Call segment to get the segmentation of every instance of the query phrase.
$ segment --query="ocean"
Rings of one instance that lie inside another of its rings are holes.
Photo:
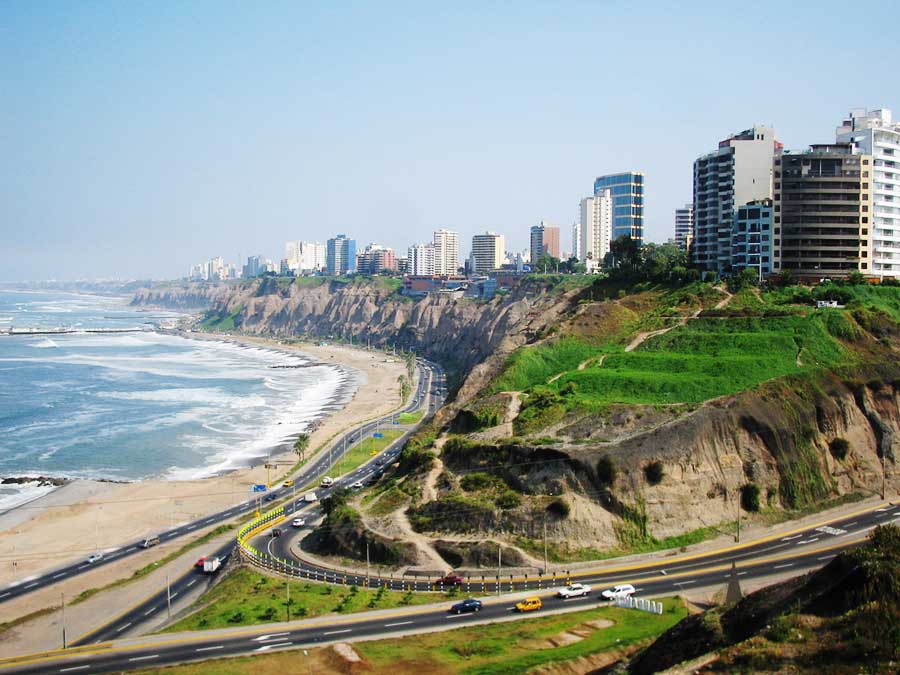
[[[198,340],[151,331],[122,334],[70,334],[24,336],[0,334],[0,477],[25,476],[135,480],[150,478],[194,479],[261,462],[271,451],[309,428],[313,421],[347,401],[355,387],[354,375],[338,366],[319,364],[293,351],[241,345],[221,340]],[[140,328],[153,318],[178,316],[170,312],[141,311],[128,306],[127,299],[61,293],[0,291],[0,327]],[[33,484],[0,486],[0,512],[51,489]]]

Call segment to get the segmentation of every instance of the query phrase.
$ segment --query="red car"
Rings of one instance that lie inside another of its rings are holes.
[[[461,585],[464,581],[463,577],[455,574],[449,574],[444,577],[440,578],[435,584],[447,586],[452,585]]]

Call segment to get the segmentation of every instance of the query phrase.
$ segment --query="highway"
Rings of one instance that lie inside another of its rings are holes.
[[[470,594],[483,597],[484,607],[480,613],[456,615],[448,612],[449,603],[337,617],[179,635],[175,634],[134,638],[0,661],[0,673],[20,675],[118,672],[198,660],[323,645],[337,641],[368,639],[505,620],[523,620],[551,612],[583,609],[604,604],[598,598],[599,590],[615,583],[633,583],[639,597],[680,594],[688,589],[724,585],[731,574],[731,561],[736,559],[737,573],[743,583],[781,573],[798,573],[822,566],[842,549],[858,544],[875,525],[900,521],[900,504],[884,504],[842,518],[748,544],[708,553],[611,568],[601,572],[585,572],[577,577],[580,582],[597,582],[590,597],[565,600],[556,598],[552,589],[562,584],[562,580],[531,594],[540,596],[544,602],[543,610],[520,616],[514,613],[515,596],[475,592]]]
[[[398,412],[413,412],[426,405],[424,419],[446,399],[445,378],[442,369],[436,364],[418,358],[417,367],[419,375],[417,388],[411,400],[400,410],[349,430],[341,435],[313,461],[303,467],[291,477],[298,486],[316,483],[344,453],[378,427],[391,428]],[[143,552],[139,540],[104,552],[101,559],[91,563],[82,559],[51,570],[41,575],[14,582],[0,590],[0,604],[130,556]],[[170,541],[204,528],[252,513],[258,505],[255,498],[194,521],[185,523],[157,534],[161,543]],[[292,488],[279,488],[266,492],[266,501],[274,504],[294,494]],[[434,380],[432,396],[432,375]]]

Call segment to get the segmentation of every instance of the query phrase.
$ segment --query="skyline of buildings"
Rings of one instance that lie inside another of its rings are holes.
[[[530,232],[530,261],[533,265],[542,256],[546,254],[558,259],[560,258],[560,228],[555,226],[544,220],[542,220],[540,224],[536,226],[532,226]]]

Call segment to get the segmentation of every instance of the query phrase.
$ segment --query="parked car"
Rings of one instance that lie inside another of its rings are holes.
[[[451,606],[449,611],[458,614],[473,612],[479,612],[482,608],[482,602],[476,599],[468,598]]]
[[[439,585],[449,586],[450,585],[461,585],[464,581],[463,577],[455,574],[448,574],[443,577],[437,580],[436,584]]]
[[[293,486],[295,482],[291,479],[287,479],[283,481],[283,487],[288,488]]]
[[[160,540],[158,536],[152,536],[147,538],[140,544],[141,548],[146,549],[159,544]]]
[[[294,518],[292,521],[292,527],[297,528],[301,528],[305,526],[305,519],[303,518]]]
[[[515,605],[515,609],[519,612],[524,612],[540,610],[542,607],[542,600],[538,597],[529,597],[519,602]]]
[[[613,588],[602,591],[601,597],[606,600],[614,600],[632,596],[636,591],[633,585],[629,584],[621,584],[613,587]]]
[[[92,564],[99,561],[103,558],[103,554],[99,552],[92,554],[87,558],[86,563]]]
[[[571,598],[588,596],[592,590],[591,586],[580,583],[574,583],[557,590],[557,596],[561,598]]]
[[[283,531],[279,528],[273,528],[271,531],[271,536],[273,537],[277,537],[281,536],[282,532]]]

